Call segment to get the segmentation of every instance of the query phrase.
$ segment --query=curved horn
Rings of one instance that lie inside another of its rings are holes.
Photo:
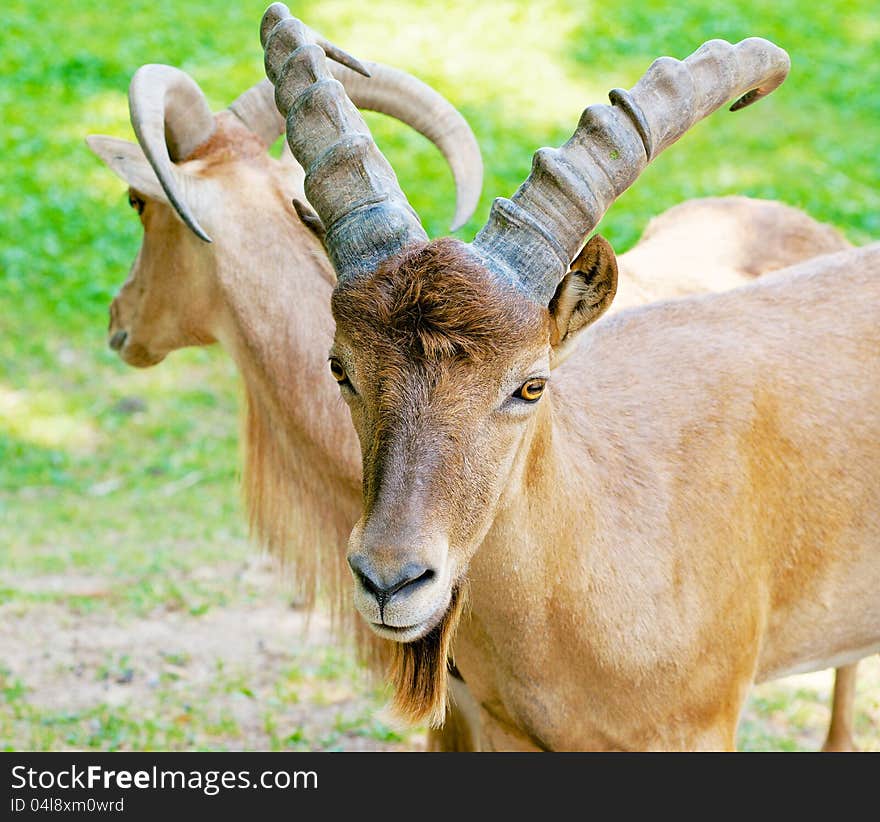
[[[343,84],[347,95],[358,109],[375,111],[392,117],[408,125],[431,141],[442,153],[452,172],[456,189],[456,209],[450,229],[454,231],[465,223],[477,207],[482,187],[483,167],[478,143],[467,121],[442,95],[410,74],[383,64],[363,61],[370,75],[369,80],[344,66],[333,63],[328,64],[332,75]],[[228,108],[268,146],[285,130],[285,122],[275,105],[273,85],[267,80],[263,80],[240,95]]]
[[[170,202],[186,225],[205,242],[212,241],[196,220],[187,203],[184,190],[185,181],[175,172],[174,161],[183,159],[214,133],[215,120],[205,97],[198,85],[185,72],[171,66],[148,64],[138,69],[132,79],[129,89],[129,102],[131,122],[139,143],[145,154]]]
[[[749,38],[733,46],[722,40],[710,40],[682,62],[666,56],[655,61],[630,92],[616,89],[610,95],[613,106],[595,105],[584,110],[574,135],[559,149],[541,148],[534,156],[531,174],[510,199],[497,198],[486,224],[471,245],[489,269],[513,282],[540,302],[547,304],[590,231],[596,226],[615,199],[635,181],[649,161],[681,137],[692,126],[734,97],[738,98],[731,110],[742,108],[772,92],[786,77],[791,64],[786,52],[762,38]]]
[[[327,229],[325,244],[340,282],[359,273],[375,269],[379,263],[413,243],[428,240],[415,212],[409,205],[390,166],[376,146],[365,122],[346,95],[343,87],[329,72],[324,50],[316,43],[314,34],[280,3],[274,3],[264,14],[261,29],[267,75],[276,87],[276,105],[287,118],[287,137],[292,153],[305,171],[305,194]]]

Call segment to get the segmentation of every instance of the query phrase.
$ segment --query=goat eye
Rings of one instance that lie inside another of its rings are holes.
[[[128,199],[130,207],[137,211],[140,216],[143,212],[145,204],[145,201],[132,192],[129,192]]]
[[[337,382],[341,384],[347,382],[347,375],[345,370],[341,363],[336,358],[331,358],[329,362],[331,374]]]
[[[536,378],[527,381],[514,392],[513,397],[532,403],[536,402],[543,394],[546,384],[546,380],[541,378]]]

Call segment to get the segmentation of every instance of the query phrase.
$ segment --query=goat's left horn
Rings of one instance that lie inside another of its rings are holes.
[[[514,283],[539,302],[548,303],[585,239],[617,197],[633,183],[651,160],[683,135],[689,128],[736,96],[735,111],[775,90],[786,78],[791,63],[786,52],[762,38],[750,38],[733,45],[721,40],[709,41],[682,62],[668,57],[657,59],[629,93],[616,89],[611,96],[613,106],[595,105],[584,110],[574,135],[559,149],[540,149],[534,156],[531,175],[510,199],[497,198],[486,224],[471,245],[489,269]]]
[[[214,133],[215,121],[209,105],[198,85],[186,73],[174,67],[156,64],[147,64],[138,69],[131,81],[129,89],[129,102],[131,122],[139,143],[170,202],[186,225],[205,242],[212,241],[198,222],[189,207],[184,189],[185,181],[175,171],[174,162],[184,159],[196,148]]]
[[[326,228],[325,244],[340,282],[372,269],[410,244],[428,239],[415,212],[408,203],[394,172],[377,147],[366,124],[338,81],[333,78],[328,68],[324,50],[317,44],[314,33],[291,15],[286,6],[275,2],[264,14],[261,29],[267,75],[276,87],[276,104],[287,119],[287,140],[293,154],[305,171],[305,194]]]

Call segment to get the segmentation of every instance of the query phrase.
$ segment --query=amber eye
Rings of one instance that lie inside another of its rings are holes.
[[[130,207],[137,211],[140,216],[144,212],[145,201],[132,191],[129,191],[128,200]]]
[[[331,358],[329,362],[331,374],[337,382],[341,384],[347,382],[348,378],[344,368],[337,358]]]
[[[516,392],[515,391],[513,396],[528,402],[536,402],[543,394],[546,384],[546,380],[541,378],[527,380]]]

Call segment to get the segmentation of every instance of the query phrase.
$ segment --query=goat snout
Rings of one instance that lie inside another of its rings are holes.
[[[361,554],[349,557],[349,564],[355,576],[364,589],[376,599],[382,610],[391,598],[401,593],[410,593],[423,584],[431,581],[436,575],[434,570],[418,563],[410,563],[387,573],[383,573],[373,566],[369,559]]]
[[[109,338],[109,347],[115,351],[119,351],[124,345],[128,335],[126,330],[118,330]]]

